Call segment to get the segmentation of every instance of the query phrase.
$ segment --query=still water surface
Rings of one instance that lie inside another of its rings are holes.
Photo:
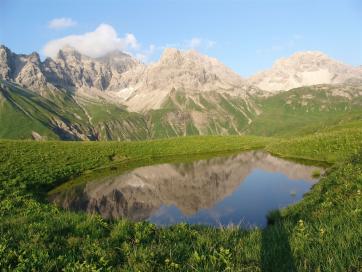
[[[244,227],[263,227],[267,224],[266,216],[269,211],[287,206],[300,200],[318,179],[312,178],[313,171],[322,169],[312,166],[308,166],[278,158],[262,151],[252,151],[226,157],[220,157],[188,163],[162,164],[137,168],[118,176],[107,177],[96,180],[90,180],[89,182],[51,196],[51,200],[66,209],[85,211],[91,213],[98,213],[105,218],[127,218],[134,221],[147,220],[161,226],[183,222],[216,226],[225,226],[231,224],[239,224]]]

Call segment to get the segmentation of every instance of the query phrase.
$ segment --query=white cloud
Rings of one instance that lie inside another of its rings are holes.
[[[168,44],[164,46],[159,46],[152,44],[145,46],[141,46],[134,35],[131,33],[127,33],[122,37],[118,36],[117,32],[111,25],[105,24],[101,24],[93,31],[78,35],[70,35],[62,38],[49,41],[43,48],[43,52],[45,56],[54,58],[58,55],[59,50],[67,46],[73,47],[76,50],[85,55],[92,57],[100,57],[114,50],[120,50],[134,56],[143,62],[148,63],[154,61],[156,56],[158,56],[161,51],[168,47],[178,48],[182,50],[192,49],[207,50],[215,46],[216,42],[210,40],[197,37],[192,38],[179,43]]]
[[[209,41],[211,40],[207,41],[206,47],[207,49],[212,48],[215,46],[216,42],[214,41]]]
[[[191,48],[195,48],[193,49],[200,47],[202,43],[202,40],[199,38],[196,37],[192,38],[189,42],[189,47]]]
[[[153,56],[156,51],[160,49],[158,46],[157,48],[154,44],[150,44],[152,45],[149,45],[148,49],[144,50],[140,50],[140,52],[136,53],[136,58],[137,58],[143,62],[147,63],[148,62],[149,62],[151,57]]]
[[[48,27],[52,29],[59,29],[68,28],[76,25],[77,23],[77,22],[70,18],[66,18],[62,17],[64,18],[56,18],[52,20],[48,23]]]
[[[217,42],[198,37],[194,37],[185,42],[183,47],[190,49],[200,49],[204,48],[205,49],[209,49],[213,47],[216,43]]]
[[[61,48],[68,46],[72,47],[81,53],[91,57],[99,57],[105,54],[118,49],[119,50],[125,51],[138,49],[140,46],[136,38],[132,33],[128,33],[123,37],[119,37],[117,33],[114,28],[110,25],[106,24],[100,24],[93,32],[89,32],[81,35],[72,35],[62,38],[50,41],[44,46],[43,51],[45,55],[51,57],[55,57]]]

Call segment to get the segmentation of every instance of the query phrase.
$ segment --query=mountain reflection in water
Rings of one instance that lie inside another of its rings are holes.
[[[207,224],[215,226],[233,224],[241,224],[245,227],[265,225],[268,211],[286,206],[300,200],[303,196],[317,180],[312,177],[312,172],[321,169],[317,167],[304,165],[275,157],[265,152],[259,151],[253,151],[227,157],[220,157],[188,163],[164,164],[137,168],[121,175],[98,179],[51,196],[49,199],[65,209],[85,211],[91,213],[98,213],[105,218],[127,218],[133,221],[148,220],[159,225],[167,225],[182,222]]]

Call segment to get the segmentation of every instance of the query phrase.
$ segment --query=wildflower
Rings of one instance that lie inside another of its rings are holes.
[[[301,232],[303,232],[305,229],[304,221],[300,219],[298,222],[298,227]]]
[[[324,228],[320,228],[320,235],[323,236],[325,232],[325,229]]]

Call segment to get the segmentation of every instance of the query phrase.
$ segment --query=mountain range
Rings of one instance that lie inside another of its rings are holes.
[[[115,51],[98,58],[88,57],[67,46],[60,50],[55,58],[47,58],[42,62],[37,52],[29,55],[16,54],[1,44],[0,51],[0,138],[95,140],[123,140],[146,139],[187,135],[218,135],[251,133],[261,135],[280,135],[288,134],[290,130],[314,130],[326,123],[336,124],[345,120],[354,120],[359,118],[362,106],[362,67],[354,67],[337,61],[320,52],[298,52],[288,58],[277,60],[270,70],[264,71],[248,78],[243,78],[216,59],[201,54],[193,50],[183,51],[171,48],[165,49],[159,61],[147,65],[120,51]]]

